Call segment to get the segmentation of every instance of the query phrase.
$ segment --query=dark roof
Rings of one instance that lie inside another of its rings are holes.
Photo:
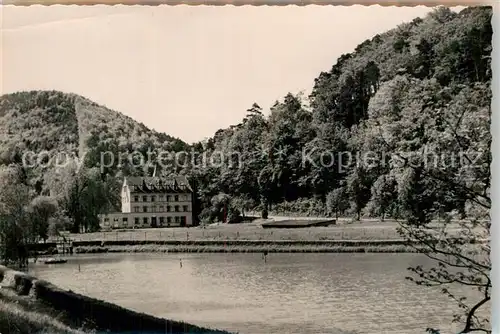
[[[179,193],[192,192],[192,189],[186,177],[184,176],[174,176],[172,177],[126,177],[125,180],[129,186],[134,186],[137,188],[133,191],[148,193],[155,192],[170,192]]]

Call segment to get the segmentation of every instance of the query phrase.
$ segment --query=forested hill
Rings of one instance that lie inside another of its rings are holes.
[[[238,169],[234,163],[205,169],[200,174],[202,198],[209,209],[202,214],[208,217],[220,216],[221,203],[230,203],[235,211],[260,204],[260,209],[314,214],[387,216],[418,215],[421,221],[441,212],[455,212],[462,216],[476,212],[474,208],[488,208],[490,145],[490,103],[492,12],[491,7],[475,7],[456,13],[446,8],[437,9],[424,18],[418,18],[363,42],[351,53],[342,55],[328,72],[322,73],[315,79],[313,91],[308,99],[290,94],[272,107],[268,118],[258,104],[254,104],[240,124],[218,131],[205,147],[206,152],[222,151],[227,153],[242,152]],[[439,165],[426,163],[424,151],[440,155]],[[375,163],[368,163],[367,155],[376,157]],[[477,168],[470,167],[472,159]]]
[[[0,99],[0,189],[0,215],[2,211],[2,205],[16,198],[15,203],[26,205],[31,202],[29,207],[49,209],[56,203],[59,222],[69,221],[76,232],[83,226],[92,229],[98,228],[97,213],[120,209],[120,184],[122,175],[139,175],[150,174],[153,170],[153,165],[147,163],[148,152],[163,150],[176,152],[185,150],[188,145],[181,140],[149,129],[144,125],[120,113],[99,105],[82,96],[54,91],[30,91],[3,95]],[[146,161],[142,165],[138,159],[130,161],[131,152],[139,152]],[[100,164],[102,153],[105,157],[104,164]],[[25,198],[18,198],[19,194],[24,194]]]

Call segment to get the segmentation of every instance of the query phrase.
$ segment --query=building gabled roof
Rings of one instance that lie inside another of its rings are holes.
[[[138,192],[150,193],[161,192],[180,193],[193,192],[193,191],[186,177],[181,175],[180,176],[164,177],[126,177],[125,181],[128,186],[132,186],[134,187],[133,191]]]

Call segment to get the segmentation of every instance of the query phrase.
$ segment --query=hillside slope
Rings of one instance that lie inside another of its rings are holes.
[[[34,182],[40,181],[46,169],[54,167],[47,160],[54,157],[58,154],[64,154],[81,158],[85,157],[85,165],[92,167],[98,167],[100,162],[100,153],[109,150],[117,154],[137,150],[146,154],[148,149],[152,150],[160,148],[178,151],[187,145],[180,140],[167,135],[149,129],[144,125],[120,113],[99,105],[81,96],[55,91],[31,91],[7,94],[0,97],[0,165],[21,164],[23,159],[23,155],[28,152],[35,157],[46,151],[46,157],[30,171],[33,172]],[[143,170],[138,168],[126,170],[130,174],[142,174]],[[119,170],[118,166],[114,166],[108,172],[114,174]]]

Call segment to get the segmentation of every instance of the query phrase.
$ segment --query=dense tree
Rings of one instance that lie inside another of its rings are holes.
[[[326,198],[326,202],[327,214],[334,215],[337,220],[340,214],[344,214],[348,207],[348,196],[345,187],[339,187],[329,192]]]
[[[1,260],[4,262],[14,262],[21,266],[26,265],[28,255],[27,244],[36,239],[36,234],[30,223],[27,207],[30,201],[30,191],[28,186],[24,183],[24,179],[22,171],[18,166],[11,166],[0,168],[0,232]]]
[[[81,231],[94,231],[99,228],[98,221],[98,214],[110,211],[118,201],[119,191],[118,180],[109,178],[103,180],[100,172],[98,168],[88,169],[84,167],[79,167],[75,162],[62,168],[57,169],[47,175],[47,182],[51,191],[52,195],[56,197],[65,215],[71,219],[72,223],[72,231],[77,233]]]
[[[30,212],[30,217],[35,234],[45,241],[49,235],[49,223],[50,219],[54,217],[58,211],[58,205],[57,201],[53,198],[46,196],[38,196],[32,200],[28,208],[29,214]]]
[[[391,207],[397,207],[397,184],[394,178],[390,176],[385,175],[381,175],[373,184],[371,191],[371,198],[369,203],[367,206],[369,211],[369,215],[374,216],[380,216],[382,222],[386,216],[389,212],[393,214],[390,216],[397,218],[397,212],[391,212]]]
[[[355,168],[348,176],[346,179],[346,187],[348,198],[350,199],[351,207],[352,212],[354,212],[357,220],[361,220],[361,213],[363,209],[367,203],[370,197],[370,193],[369,192],[370,186],[366,171],[362,168]]]

